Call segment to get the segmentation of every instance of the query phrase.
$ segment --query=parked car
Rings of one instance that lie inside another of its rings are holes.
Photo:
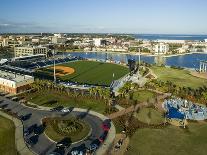
[[[56,144],[56,147],[59,148],[67,148],[71,145],[71,141],[70,138],[65,138],[63,139]]]
[[[83,152],[78,150],[73,150],[75,151],[71,151],[71,155],[83,155],[84,153]]]
[[[88,149],[89,154],[90,153],[94,153],[98,148],[98,145],[94,143],[95,144],[91,144]]]
[[[68,112],[71,112],[73,108],[71,107],[67,107],[65,108],[64,108],[60,111],[66,113]]]
[[[65,107],[61,106],[57,106],[59,107],[52,108],[51,111],[56,111],[56,112],[60,111]]]
[[[105,131],[99,138],[99,140],[102,144],[104,142],[107,136],[108,132],[109,131]]]

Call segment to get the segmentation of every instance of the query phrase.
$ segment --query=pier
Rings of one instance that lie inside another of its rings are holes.
[[[207,61],[200,61],[200,72],[207,72]]]

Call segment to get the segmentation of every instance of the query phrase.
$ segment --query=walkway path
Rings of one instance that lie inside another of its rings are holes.
[[[23,135],[23,125],[21,121],[16,118],[9,115],[1,111],[0,110],[0,115],[4,117],[13,121],[15,126],[15,142],[17,151],[22,155],[34,155],[34,153],[30,150],[29,149],[25,143]]]
[[[125,107],[123,110],[113,113],[109,115],[108,114],[108,118],[112,119],[111,120],[116,118],[127,114],[134,111],[137,111],[137,109],[147,105],[147,103],[145,102],[138,104],[135,106],[133,106],[133,105],[128,108],[125,109]]]

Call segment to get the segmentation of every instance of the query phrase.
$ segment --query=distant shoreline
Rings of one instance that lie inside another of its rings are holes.
[[[93,53],[95,52],[100,53],[104,53],[119,54],[126,54],[135,55],[139,55],[139,53],[137,52],[122,52],[106,51],[71,51],[69,52],[65,52],[68,53],[74,52],[81,53],[79,52],[86,53]],[[168,57],[172,57],[185,55],[196,54],[196,53],[201,54],[207,54],[207,50],[206,52],[197,52],[181,53],[175,54],[165,55],[161,55],[159,56]],[[150,53],[141,53],[141,56],[144,56],[155,57],[160,55],[154,55]]]

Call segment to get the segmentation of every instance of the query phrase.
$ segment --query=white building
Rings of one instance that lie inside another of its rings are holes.
[[[166,54],[169,50],[169,45],[164,43],[160,43],[156,44],[153,48],[153,51],[155,55],[157,55]]]
[[[106,45],[106,40],[105,40],[101,38],[94,38],[93,41],[94,41],[94,45],[97,47],[101,46]]]
[[[15,47],[14,49],[15,57],[18,57],[27,56],[41,54],[47,54],[48,50],[48,49],[47,47],[35,46],[26,46],[22,47]]]
[[[162,43],[171,43],[174,44],[172,43],[177,44],[183,44],[187,41],[183,40],[164,40],[161,39],[157,40],[157,42]]]
[[[207,39],[205,39],[205,42],[207,42]]]
[[[64,44],[67,40],[67,39],[63,37],[59,37],[55,36],[53,37],[52,38],[52,43],[55,44]]]
[[[0,70],[0,90],[13,94],[15,94],[26,91],[27,90],[30,88],[30,83],[31,85],[34,81],[34,77],[26,75],[22,75],[22,74],[15,73],[8,71]]]
[[[8,38],[4,38],[2,44],[3,47],[5,47],[9,46],[9,39]]]
[[[61,33],[57,34],[54,34],[54,37],[62,38],[63,36],[63,34],[59,34]]]
[[[183,44],[181,48],[178,48],[178,52],[181,53],[186,53],[189,49],[189,45],[184,44],[184,46]]]

